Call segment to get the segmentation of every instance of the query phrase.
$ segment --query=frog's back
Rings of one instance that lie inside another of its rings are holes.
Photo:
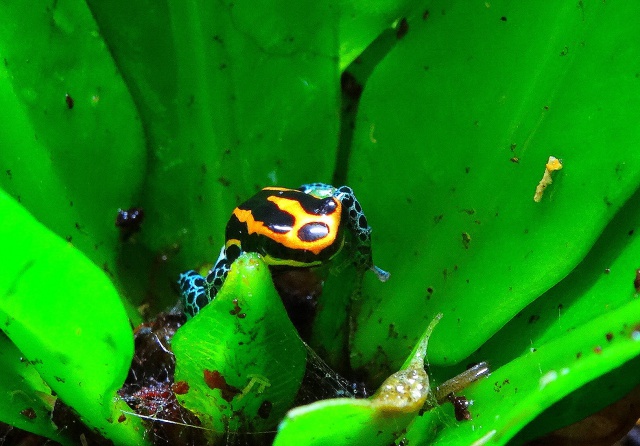
[[[242,251],[256,252],[262,255],[268,264],[276,265],[309,266],[320,264],[334,256],[342,247],[344,236],[340,226],[342,207],[339,201],[332,197],[319,198],[298,190],[273,187],[261,190],[234,210],[226,229],[226,245],[239,244]]]

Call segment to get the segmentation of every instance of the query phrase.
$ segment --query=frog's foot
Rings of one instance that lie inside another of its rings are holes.
[[[381,282],[385,282],[390,278],[390,273],[380,268],[373,264],[371,249],[369,245],[361,245],[356,248],[354,264],[359,273],[360,279],[367,270],[373,271]]]
[[[206,285],[205,278],[195,271],[191,270],[180,275],[178,282],[180,288],[183,306],[188,317],[193,317],[210,301],[208,293],[205,286]]]
[[[370,267],[370,270],[373,271],[381,282],[385,282],[389,279],[390,275],[390,273],[374,265]]]

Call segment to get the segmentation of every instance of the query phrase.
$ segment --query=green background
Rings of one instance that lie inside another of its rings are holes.
[[[467,363],[489,360],[493,375],[467,389],[473,421],[456,422],[448,405],[416,418],[405,434],[411,444],[485,442],[502,445],[528,424],[519,440],[576,420],[619,398],[638,384],[637,357],[640,350],[640,304],[634,284],[640,249],[637,241],[640,127],[640,48],[636,23],[640,5],[596,1],[562,2],[326,2],[109,2],[60,0],[40,4],[4,3],[0,6],[0,234],[1,238],[0,315],[4,316],[3,380],[1,421],[58,439],[46,416],[53,390],[89,424],[121,444],[135,443],[144,430],[135,416],[115,423],[124,406],[111,398],[125,378],[133,347],[130,325],[143,320],[136,307],[145,303],[152,315],[175,304],[177,274],[215,260],[223,241],[224,226],[232,208],[264,186],[298,187],[301,183],[343,181],[353,187],[373,227],[375,263],[392,273],[386,284],[367,274],[360,301],[347,305],[354,273],[338,264],[328,279],[312,343],[337,363],[335,346],[349,341],[348,361],[374,386],[400,368],[436,314],[444,314],[431,339],[427,356],[432,379],[439,383],[462,371]],[[141,232],[123,244],[114,225],[117,209],[140,205],[146,214]],[[564,161],[540,203],[532,199],[550,154]],[[340,77],[346,69],[364,86],[359,102],[340,90]],[[344,415],[329,410],[319,432]],[[40,415],[31,421],[20,413],[28,405]],[[568,395],[582,404],[553,406]],[[352,333],[346,327],[346,310],[351,311]]]

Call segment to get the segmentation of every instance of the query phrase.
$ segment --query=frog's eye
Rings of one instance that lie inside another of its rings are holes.
[[[298,238],[305,242],[311,242],[316,241],[325,237],[329,234],[329,227],[325,223],[317,222],[313,222],[303,225],[298,231]]]

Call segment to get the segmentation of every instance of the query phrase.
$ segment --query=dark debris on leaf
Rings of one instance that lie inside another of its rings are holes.
[[[28,432],[5,423],[0,422],[0,444],[3,445],[40,446],[58,446],[58,443],[52,441],[47,438]]]
[[[89,428],[83,423],[75,410],[63,403],[60,399],[56,399],[52,415],[52,421],[58,427],[61,434],[71,438],[83,438],[87,444],[99,446],[109,446],[113,445],[112,441],[106,439],[95,431]]]
[[[37,414],[33,408],[30,407],[23,410],[19,412],[28,419],[32,420],[36,418],[37,418]]]
[[[65,101],[66,105],[69,110],[73,109],[74,105],[74,100],[68,93],[66,94],[65,95]]]
[[[402,18],[399,23],[396,29],[396,38],[399,40],[405,37],[409,30],[409,27],[408,22],[406,18]]]
[[[166,382],[174,382],[175,358],[170,349],[170,342],[175,333],[186,321],[186,317],[183,313],[176,311],[167,313],[161,313],[153,320],[142,324],[135,329],[134,333],[135,351],[130,370],[125,385],[132,387],[133,392],[143,387]]]
[[[363,86],[359,83],[355,76],[348,71],[344,71],[341,76],[340,80],[341,84],[341,89],[344,95],[353,100],[358,100],[361,95],[363,90]]]
[[[448,398],[454,408],[455,417],[457,421],[466,421],[471,420],[471,415],[468,409],[470,403],[465,396],[454,396],[452,393]]]
[[[121,241],[127,241],[134,234],[140,231],[142,223],[144,219],[144,212],[142,208],[135,207],[128,209],[120,209],[118,210],[115,222],[115,226],[119,228]]]
[[[135,351],[128,377],[119,394],[136,413],[140,415],[149,427],[149,437],[155,445],[198,445],[207,444],[203,430],[198,428],[201,424],[197,417],[178,403],[175,394],[184,394],[190,389],[187,382],[174,383],[175,358],[170,349],[170,342],[175,333],[186,321],[186,316],[177,310],[166,313],[161,313],[153,320],[139,326],[134,330]]]

